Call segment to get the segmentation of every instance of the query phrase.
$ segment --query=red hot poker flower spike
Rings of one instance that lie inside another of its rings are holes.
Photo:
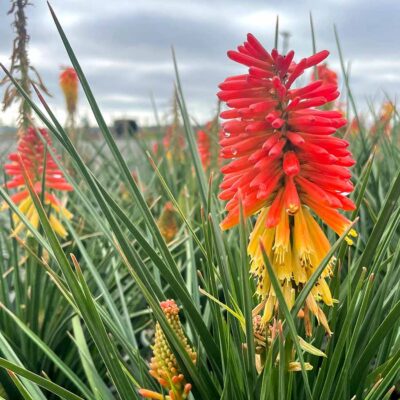
[[[56,215],[61,212],[66,218],[70,219],[72,215],[63,205],[54,193],[54,191],[72,191],[73,187],[67,182],[49,152],[46,153],[44,144],[38,135],[35,129],[31,127],[26,132],[21,138],[18,143],[17,152],[11,153],[8,157],[11,162],[5,165],[5,172],[10,178],[6,184],[7,189],[17,189],[17,192],[10,197],[19,207],[20,211],[26,215],[35,228],[38,226],[39,218],[35,208],[24,177],[23,170],[25,169],[36,193],[40,195],[42,191],[43,168],[45,167],[45,189],[44,198],[45,204],[50,204],[54,211],[50,216],[50,222],[53,228],[61,237],[65,237],[67,233]],[[47,143],[48,147],[52,148],[52,143],[47,131],[44,129],[40,129],[40,133]],[[24,225],[15,214],[14,218],[17,225],[15,230],[15,234],[22,230]],[[8,207],[3,203],[2,208]]]
[[[168,395],[166,395],[142,388],[139,390],[139,394],[144,398],[164,400],[186,400],[190,393],[192,385],[187,382],[185,377],[182,373],[175,357],[163,332],[159,323],[156,323],[155,342],[153,348],[153,356],[150,363],[150,373],[160,384],[164,389],[168,391]],[[197,354],[193,350],[189,344],[186,336],[182,328],[179,317],[179,308],[173,299],[160,302],[161,308],[167,319],[170,326],[174,331],[184,347],[192,361],[196,363]]]
[[[294,87],[297,78],[326,59],[329,51],[323,51],[295,63],[293,51],[281,56],[275,48],[269,53],[252,34],[248,34],[246,42],[235,51],[228,51],[229,58],[248,67],[248,73],[227,78],[220,86],[218,97],[230,108],[220,114],[221,118],[227,120],[223,124],[223,134],[220,140],[221,156],[230,161],[221,169],[224,176],[221,186],[220,199],[227,201],[226,208],[228,214],[220,226],[225,230],[239,223],[241,201],[245,217],[259,212],[258,219],[250,238],[248,251],[252,259],[251,271],[257,278],[257,292],[262,299],[264,310],[262,321],[266,323],[272,318],[277,306],[276,297],[264,265],[260,245],[261,241],[280,282],[285,299],[289,307],[293,305],[296,294],[316,269],[329,250],[330,246],[326,236],[311,214],[311,210],[339,235],[346,231],[350,223],[338,210],[354,210],[354,204],[347,196],[353,189],[348,168],[354,164],[347,141],[333,136],[337,129],[347,124],[340,111],[317,108],[322,107],[338,98],[337,79],[315,80],[303,87]],[[323,300],[328,306],[334,303],[325,279],[331,274],[331,264],[323,273],[309,296],[305,310],[310,310],[330,334],[329,327],[325,316],[314,299]],[[349,236],[356,236],[356,232],[352,229]]]

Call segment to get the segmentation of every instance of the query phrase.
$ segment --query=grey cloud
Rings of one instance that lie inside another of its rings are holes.
[[[113,2],[66,0],[53,0],[53,5],[90,82],[102,108],[109,119],[119,111],[135,116],[148,115],[151,110],[148,92],[153,91],[162,112],[168,109],[173,89],[173,71],[170,46],[174,44],[177,54],[186,98],[194,115],[204,120],[209,112],[215,108],[217,85],[226,76],[244,70],[227,59],[226,50],[233,48],[243,41],[247,32],[252,31],[260,37],[267,47],[272,47],[274,27],[269,19],[264,24],[262,18],[253,23],[250,15],[282,14],[281,29],[291,32],[290,47],[295,49],[299,57],[309,55],[312,50],[308,17],[309,10],[313,12],[318,49],[326,48],[331,51],[330,63],[338,67],[338,57],[333,32],[333,23],[337,25],[346,60],[351,60],[354,67],[351,84],[360,103],[365,96],[374,96],[384,90],[394,97],[400,88],[396,66],[386,63],[383,71],[379,71],[379,61],[389,61],[400,56],[398,16],[400,12],[400,3],[394,0],[371,1],[349,0],[306,1],[302,2],[291,0],[282,1],[273,6],[262,0],[247,2],[236,0],[203,1],[199,0],[185,1],[171,0],[167,2],[159,0],[141,1],[117,0]],[[34,7],[29,8],[29,30],[31,37],[32,60],[36,63],[54,97],[49,101],[59,109],[63,108],[63,100],[58,85],[59,66],[70,64],[44,1],[37,0]],[[9,4],[4,1],[0,3],[0,53],[3,57],[10,52],[12,35],[10,25],[12,18],[5,16]],[[378,62],[378,68],[357,68],[357,64],[364,67],[370,62]],[[85,113],[88,105],[81,99],[81,108]]]

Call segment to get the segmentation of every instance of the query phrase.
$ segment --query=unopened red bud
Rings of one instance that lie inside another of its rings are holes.
[[[187,394],[191,391],[192,387],[193,386],[189,383],[187,383],[184,388],[184,393]]]
[[[283,126],[285,122],[284,120],[280,118],[276,118],[272,123],[271,125],[276,129],[278,129]]]
[[[295,185],[291,176],[286,179],[284,197],[285,201],[285,205],[286,211],[290,214],[295,214],[298,210],[300,207],[300,199]]]
[[[159,377],[161,378],[158,378],[158,382],[161,383],[159,384],[165,387],[168,387],[169,385],[167,381],[163,378]]]
[[[299,174],[300,170],[300,164],[298,159],[296,155],[293,151],[289,151],[285,153],[283,161],[283,169],[286,175],[292,177]]]

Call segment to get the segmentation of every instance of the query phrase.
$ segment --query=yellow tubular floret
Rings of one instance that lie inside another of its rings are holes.
[[[52,214],[49,219],[52,229],[61,237],[63,238],[67,236],[67,232],[59,220]]]
[[[69,220],[72,219],[73,215],[68,209],[62,206],[59,206],[52,204],[52,207],[57,213],[61,213],[65,218]]]
[[[46,205],[52,204],[51,205],[53,211],[50,215],[49,220],[52,227],[55,232],[62,238],[66,237],[68,233],[56,215],[61,215],[65,218],[69,220],[73,217],[72,213],[64,207],[53,204],[46,201]],[[21,212],[36,230],[39,226],[40,219],[38,213],[33,202],[32,198],[29,196],[20,202],[18,209]],[[14,228],[13,235],[15,236],[19,235],[25,228],[24,224],[16,213],[13,213],[12,217],[15,225],[15,230]]]
[[[271,285],[270,279],[266,270],[259,243],[262,242],[273,269],[281,285],[282,293],[290,310],[295,302],[296,290],[301,290],[301,286],[306,283],[309,278],[316,270],[330,249],[330,244],[326,236],[315,220],[306,206],[301,206],[295,215],[289,216],[284,209],[277,227],[266,228],[266,220],[269,208],[263,209],[258,216],[254,229],[250,237],[248,252],[251,257],[251,271],[257,278],[257,294],[263,299],[264,311],[262,318],[262,324],[268,323],[275,313],[277,302],[276,296]],[[328,285],[325,278],[330,276],[334,258],[324,270],[310,294],[307,303],[306,309],[312,312],[320,323],[330,335],[331,333],[325,316],[315,300],[320,300],[329,306],[333,306],[333,299]],[[307,332],[311,331],[310,321],[307,315],[307,322],[309,326]]]

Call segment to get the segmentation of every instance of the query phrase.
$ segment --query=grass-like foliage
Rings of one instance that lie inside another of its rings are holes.
[[[257,303],[254,280],[249,273],[250,263],[247,246],[252,219],[242,218],[238,227],[222,232],[219,226],[224,214],[222,202],[217,198],[220,175],[217,167],[211,174],[203,168],[196,142],[195,128],[186,105],[175,54],[173,58],[176,74],[176,113],[180,114],[182,136],[187,145],[182,154],[160,147],[155,155],[144,136],[118,144],[106,124],[87,79],[54,11],[49,9],[102,135],[101,141],[76,144],[36,88],[37,97],[31,95],[3,68],[4,72],[35,114],[35,123],[46,128],[62,158],[53,158],[73,189],[68,195],[68,208],[73,214],[72,218],[59,217],[69,236],[60,240],[51,222],[51,212],[31,184],[28,172],[22,171],[40,222],[36,228],[13,202],[4,186],[0,186],[0,195],[10,209],[0,216],[0,398],[9,399],[125,400],[140,399],[142,395],[162,399],[161,393],[170,396],[165,388],[186,384],[186,389],[171,395],[173,399],[278,399],[362,399],[375,400],[391,398],[400,374],[400,167],[399,115],[394,111],[389,130],[378,123],[364,123],[358,114],[343,60],[342,64],[350,115],[358,122],[356,132],[344,131],[357,164],[353,168],[355,189],[352,198],[357,207],[350,217],[359,235],[351,247],[344,242],[349,229],[339,238],[329,233],[332,248],[300,293],[291,309],[287,308],[280,285],[265,253],[264,261],[279,303],[278,320],[274,321],[273,333],[263,345],[256,339],[258,326],[253,323],[253,310]],[[307,337],[302,320],[298,316],[310,291],[334,255],[336,259],[334,275],[329,284],[335,301],[334,307],[322,306],[333,334],[329,337],[314,319],[312,340]],[[183,377],[171,383],[155,379],[148,373],[155,331],[157,348],[165,346]],[[26,226],[26,233],[15,236],[13,213]],[[176,311],[166,299],[173,299],[179,307],[180,331],[171,321],[176,321]]]

